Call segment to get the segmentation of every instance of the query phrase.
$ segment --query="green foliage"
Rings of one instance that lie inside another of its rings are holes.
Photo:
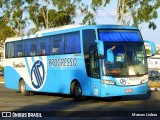
[[[96,13],[97,15],[98,10],[102,9],[103,10],[111,0],[94,0],[88,1],[84,3],[84,0],[63,0],[65,1],[59,0],[0,0],[0,7],[3,14],[1,15],[0,15],[3,19],[3,21],[1,21],[0,26],[0,34],[1,40],[5,40],[7,38],[5,37],[10,37],[15,35],[20,36],[33,34],[37,31],[48,28],[60,26],[75,23],[74,18],[78,17],[81,14],[83,18],[81,24],[96,24],[95,17]],[[117,17],[119,22],[122,22],[122,24],[129,25],[133,20],[133,25],[138,26],[142,23],[146,22],[147,23],[149,28],[156,29],[156,25],[154,21],[158,16],[157,9],[159,8],[160,4],[159,0],[116,0],[118,1],[117,8],[118,15]],[[25,32],[27,27],[31,23],[35,24],[34,25],[28,32],[29,33]],[[132,20],[123,19],[128,17],[124,16],[129,13],[131,16]],[[1,24],[2,23],[4,23],[4,26]],[[76,15],[76,13],[80,14]]]
[[[150,49],[146,49],[146,53],[149,54],[151,54],[151,50]]]
[[[7,39],[5,38],[12,37],[16,34],[10,29],[11,28],[7,26],[7,22],[5,21],[3,17],[0,17],[0,42],[3,43],[5,43],[3,42]],[[1,43],[1,45],[2,45],[2,44]]]
[[[27,24],[27,18],[25,17],[24,16],[26,10],[25,1],[26,0],[20,0],[22,1],[16,0],[2,0],[2,6],[1,6],[3,10],[3,17],[5,21],[12,31],[18,36],[23,36],[24,34],[24,30]]]
[[[132,0],[132,1],[130,0],[117,0],[119,1],[118,8],[118,16],[119,14],[118,18],[119,22],[122,18],[124,21],[122,24],[126,24],[126,23],[130,24],[130,20],[126,20],[125,18],[125,14],[130,13],[133,21],[133,25],[138,27],[140,24],[144,23],[148,23],[148,27],[153,30],[156,29],[156,23],[155,25],[154,21],[158,16],[157,10],[160,6],[160,4],[159,0]],[[123,13],[124,15],[120,14]],[[123,3],[125,1],[124,5]]]
[[[157,50],[156,53],[158,56],[160,54],[160,50]]]
[[[8,26],[10,26],[10,29],[18,36],[23,36],[27,25],[31,22],[33,22],[35,26],[28,31],[27,35],[32,34],[39,30],[54,27],[70,24],[74,24],[74,18],[78,16],[76,16],[76,11],[79,10],[84,17],[82,21],[82,24],[96,24],[95,19],[95,15],[99,8],[105,7],[110,1],[111,0],[93,0],[88,4],[84,4],[83,2],[85,1],[81,0],[66,0],[62,2],[63,1],[57,0],[20,0],[22,1],[16,0],[1,0],[0,5],[3,9],[3,14]]]
[[[0,8],[2,8],[3,2],[4,1],[0,0]]]
[[[30,20],[35,24],[35,28],[31,28],[31,29],[28,34],[33,33],[35,33],[35,31],[38,31],[42,29],[54,27],[60,26],[68,24],[70,24],[74,23],[73,19],[75,15],[76,7],[74,3],[73,3],[69,0],[64,1],[64,2],[57,0],[38,0],[34,1],[30,0],[26,0],[28,4],[28,13],[29,11]],[[51,5],[51,3],[54,6],[53,8]],[[40,2],[43,2],[41,5]]]
[[[4,67],[0,65],[0,70],[4,70]]]
[[[111,1],[109,0],[92,0],[91,6],[94,11],[96,11],[100,8],[104,7]]]

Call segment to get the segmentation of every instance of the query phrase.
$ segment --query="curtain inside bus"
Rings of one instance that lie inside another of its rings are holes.
[[[142,42],[141,36],[140,36],[139,32],[135,31],[131,32],[133,31],[112,31],[104,30],[100,30],[99,33],[100,40],[106,42]]]

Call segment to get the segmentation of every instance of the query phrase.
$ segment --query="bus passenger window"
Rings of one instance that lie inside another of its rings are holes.
[[[21,57],[25,56],[24,55],[23,52],[18,52],[18,56]]]
[[[30,52],[30,56],[35,56],[36,54],[35,50],[33,50]]]
[[[14,44],[15,49],[14,56],[17,57],[23,57],[24,55],[24,41],[19,41],[14,43],[15,45]]]
[[[33,56],[37,55],[37,39],[34,39],[26,41],[26,52],[25,50],[26,56]]]
[[[8,54],[8,58],[13,58],[14,56],[14,43],[9,43],[7,44],[8,46],[8,51],[7,49]]]
[[[47,55],[49,55],[50,43],[50,38],[48,37],[44,38],[39,38],[38,41],[37,52],[38,50],[38,55],[42,56]]]
[[[65,53],[69,54],[76,53],[80,53],[81,52],[80,41],[80,32],[74,32],[70,33],[67,33],[65,36]]]
[[[45,55],[45,49],[41,49],[40,54],[38,54],[42,56]]]
[[[52,54],[58,54],[59,52],[59,48],[53,48],[52,50]]]
[[[51,44],[50,49],[51,47],[50,52],[52,54],[64,54],[64,46],[65,48],[64,43],[64,39],[63,35],[55,35],[57,36],[52,36],[51,38],[51,42],[50,46]]]

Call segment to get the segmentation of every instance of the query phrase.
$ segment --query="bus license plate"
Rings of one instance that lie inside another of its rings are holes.
[[[128,93],[132,93],[133,91],[133,89],[126,89],[125,92]]]

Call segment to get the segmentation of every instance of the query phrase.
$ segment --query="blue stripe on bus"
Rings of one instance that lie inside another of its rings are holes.
[[[26,57],[25,56],[25,61],[29,75],[29,77],[31,73],[31,69],[30,69],[28,61]]]
[[[31,57],[32,61],[32,63],[35,63],[34,57]]]

